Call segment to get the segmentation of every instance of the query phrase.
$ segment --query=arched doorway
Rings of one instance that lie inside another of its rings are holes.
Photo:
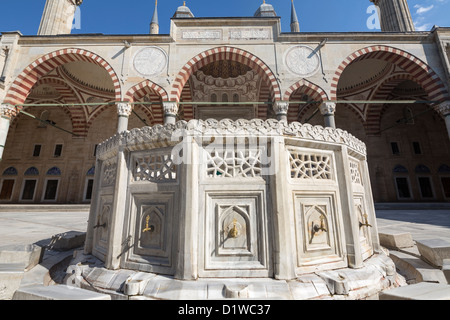
[[[332,85],[331,99],[346,103],[338,103],[336,113],[336,126],[348,131],[366,143],[368,151],[368,161],[375,201],[446,201],[439,185],[439,180],[432,175],[437,175],[438,166],[450,157],[450,144],[443,115],[436,111],[435,104],[447,100],[448,94],[442,82],[430,67],[421,60],[402,50],[384,46],[375,46],[358,50],[343,61],[336,72]],[[418,177],[414,168],[420,163],[431,169],[428,177]],[[431,188],[438,191],[430,198],[430,191],[423,197],[420,188],[424,189],[424,183],[429,183]],[[408,171],[401,176],[394,170],[400,162]],[[410,188],[408,197],[404,196],[406,187]],[[376,188],[386,188],[380,191]]]

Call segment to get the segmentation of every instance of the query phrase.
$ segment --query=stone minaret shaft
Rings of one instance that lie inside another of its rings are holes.
[[[415,31],[415,29],[411,16],[407,0],[369,0],[379,7],[380,11],[380,16],[381,30],[385,32],[406,32]]]
[[[155,7],[154,12],[150,25],[150,34],[159,34],[159,24],[157,6],[157,0],[155,2]]]
[[[299,22],[294,4],[293,0],[291,2],[291,25],[290,23],[291,32],[300,32],[300,29]]]
[[[72,29],[72,25],[74,17],[76,11],[76,7],[82,4],[83,0],[46,0],[46,3],[43,14],[38,33],[38,35],[47,35],[70,34]]]

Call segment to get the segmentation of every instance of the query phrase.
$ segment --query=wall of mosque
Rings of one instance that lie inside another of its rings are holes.
[[[253,87],[255,100],[298,100],[307,97],[319,101],[338,99],[365,100],[375,96],[381,99],[392,99],[387,91],[384,96],[372,93],[393,76],[406,80],[422,79],[419,84],[425,89],[425,95],[441,99],[446,95],[448,79],[444,55],[430,32],[398,35],[367,33],[328,34],[324,33],[302,34],[280,33],[279,18],[250,19],[201,19],[197,20],[173,19],[170,35],[107,36],[31,37],[15,33],[2,35],[2,47],[8,45],[10,53],[4,64],[5,78],[0,85],[0,95],[5,103],[20,104],[26,103],[89,104],[75,108],[69,106],[64,114],[55,106],[47,108],[52,116],[51,120],[78,136],[62,133],[64,149],[63,156],[59,160],[62,174],[56,202],[82,202],[86,200],[86,172],[94,165],[93,148],[117,130],[117,113],[114,104],[119,101],[153,102],[159,105],[136,105],[129,119],[128,129],[162,123],[164,119],[163,101],[193,101],[192,105],[180,106],[179,120],[196,118],[195,96],[202,90],[193,88],[192,75],[208,64],[218,60],[231,60],[248,66],[255,71],[259,82]],[[384,133],[368,130],[368,122],[375,121],[378,129],[389,127],[402,117],[404,111],[370,113],[374,108],[368,104],[337,104],[335,113],[337,126],[348,130],[368,144],[370,173],[374,178],[374,193],[376,201],[421,200],[448,201],[448,156],[450,151],[443,114],[431,112],[424,118],[426,135],[399,142],[394,137],[413,134],[414,127],[396,127]],[[45,138],[48,132],[60,132],[52,127],[42,128],[23,115],[12,120],[0,172],[14,166],[18,173],[12,195],[1,200],[5,202],[20,202],[25,172],[29,166],[39,167],[39,173],[46,172],[48,158],[29,156],[40,139],[45,150],[52,150],[57,143]],[[290,120],[324,125],[321,113],[314,115],[314,110],[290,103]],[[378,149],[392,157],[398,151],[391,151],[397,141],[400,146],[402,156],[413,154],[418,142],[421,151],[413,164],[394,157],[389,162],[377,160]],[[431,173],[432,197],[422,197],[419,184],[427,185],[424,179],[418,180],[414,173],[419,164],[428,167]],[[267,104],[263,107],[255,103],[247,114],[264,119],[277,116]],[[406,167],[409,174],[408,181],[396,179],[396,159],[399,165]],[[36,188],[37,196],[31,201],[42,202],[46,177],[41,177]],[[76,61],[94,66],[88,73],[72,66]],[[244,81],[239,84],[226,84],[236,87],[241,99],[245,96],[243,87],[250,83]],[[406,185],[410,187],[411,198],[403,199],[398,193]],[[219,102],[225,91],[219,81],[211,84],[219,93]],[[40,117],[45,108],[27,107],[28,112]],[[372,60],[385,61],[384,67],[378,70]],[[68,195],[62,183],[72,186]],[[203,102],[212,101],[210,96],[202,96]],[[230,103],[234,97],[231,92],[226,98]],[[426,75],[427,68],[433,70],[433,75]],[[40,96],[39,90],[44,90],[48,96]],[[67,89],[57,80],[68,84]],[[75,170],[80,177],[73,178]],[[385,167],[386,171],[381,173],[379,169]],[[11,180],[4,176],[2,181]]]

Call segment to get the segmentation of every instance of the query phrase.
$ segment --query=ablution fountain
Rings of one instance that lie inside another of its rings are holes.
[[[194,300],[237,298],[267,299],[367,299],[375,297],[382,290],[397,286],[400,280],[394,264],[380,245],[368,169],[365,144],[343,130],[275,120],[211,120],[186,121],[126,131],[110,138],[98,146],[94,191],[84,251],[77,252],[68,271],[67,283],[109,293],[115,298]]]

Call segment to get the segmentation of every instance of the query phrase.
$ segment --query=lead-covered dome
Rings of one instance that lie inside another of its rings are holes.
[[[183,6],[178,7],[173,17],[174,18],[194,18],[194,16],[190,9],[186,6],[186,1],[185,3],[184,1]]]
[[[263,3],[254,14],[255,17],[276,17],[277,15],[274,8],[271,4],[268,4],[264,1]]]

